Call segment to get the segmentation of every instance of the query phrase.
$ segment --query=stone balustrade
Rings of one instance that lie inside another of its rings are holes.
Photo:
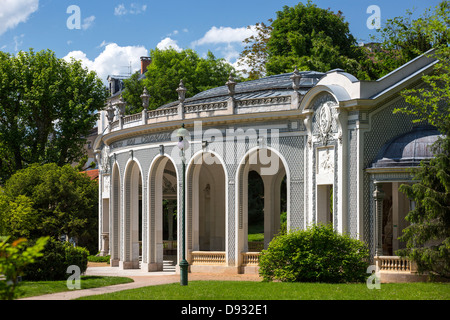
[[[147,115],[148,119],[159,118],[157,117],[173,116],[178,114],[178,107],[172,107],[170,108],[158,109],[147,111]]]
[[[236,102],[224,101],[201,103],[189,105],[184,105],[179,109],[179,105],[175,106],[147,111],[144,119],[143,112],[124,116],[109,123],[111,132],[141,125],[145,123],[149,124],[164,121],[171,121],[188,119],[206,116],[220,116],[226,114],[234,114],[236,109],[249,109],[259,107],[253,112],[259,112],[266,108],[278,107],[279,109],[270,111],[276,111],[289,110],[293,108],[292,103],[291,95],[271,97],[264,98],[240,99],[232,100]]]
[[[192,265],[221,265],[225,264],[226,260],[225,255],[226,253],[223,251],[192,251],[191,254]]]
[[[407,258],[403,258],[398,256],[378,256],[374,258],[377,266],[378,266],[380,271],[391,272],[414,272],[416,271],[414,265]]]
[[[260,252],[244,252],[242,253],[243,257],[243,263],[242,261],[243,266],[258,266],[259,264],[259,262]]]

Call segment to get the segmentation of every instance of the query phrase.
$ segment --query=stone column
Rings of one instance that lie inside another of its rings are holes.
[[[383,255],[382,246],[382,229],[383,207],[383,201],[385,194],[382,189],[381,183],[375,183],[375,191],[373,192],[373,196],[375,203],[375,256],[377,257]]]

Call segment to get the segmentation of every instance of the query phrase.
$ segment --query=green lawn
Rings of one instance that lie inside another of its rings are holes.
[[[335,284],[313,283],[294,283],[235,281],[192,281],[186,286],[182,286],[178,283],[146,287],[101,295],[85,297],[79,299],[100,300],[450,300],[450,284],[438,283],[422,283],[382,284],[380,289],[369,290],[365,284]]]
[[[19,294],[18,298],[23,298],[28,297],[48,294],[61,292],[70,290],[67,287],[67,280],[62,281],[23,281],[17,289]],[[81,276],[81,289],[86,289],[107,286],[124,283],[134,282],[131,278],[122,277],[94,276],[93,276]]]

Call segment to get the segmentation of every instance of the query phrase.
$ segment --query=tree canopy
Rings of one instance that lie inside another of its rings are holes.
[[[246,73],[249,80],[253,80],[258,79],[266,75],[266,65],[268,57],[267,43],[270,39],[273,28],[271,24],[274,21],[271,19],[268,20],[269,24],[263,22],[255,24],[257,34],[243,40],[246,45],[244,49],[241,53],[238,62],[238,66],[244,67],[243,71]],[[249,30],[252,27],[248,26]]]
[[[60,167],[53,163],[42,165],[34,164],[24,169],[18,171],[8,179],[0,193],[0,234],[10,235],[13,239],[24,237],[31,239],[36,239],[42,236],[50,236],[56,239],[64,235],[75,239],[78,245],[87,247],[95,252],[97,247],[98,193],[98,185],[96,181],[92,181],[87,175],[80,173],[69,165]]]
[[[448,46],[449,42],[449,31],[448,31],[450,11],[450,1],[444,0],[439,3],[436,7],[431,7],[425,10],[417,19],[413,19],[413,11],[407,10],[404,16],[395,17],[387,20],[383,27],[372,37],[376,44],[368,52],[369,59],[366,63],[366,67],[371,69],[371,76],[374,80],[383,76],[431,49],[441,46]]]
[[[97,116],[96,111],[104,108],[104,104],[107,96],[106,88],[96,74],[82,67],[81,62],[75,61],[68,62],[62,59],[56,58],[55,54],[50,50],[35,52],[31,49],[27,52],[20,51],[16,56],[0,51],[0,184],[7,180],[13,173],[33,163],[55,163],[62,165],[78,161],[83,155],[83,149],[88,133],[96,124]]]
[[[245,43],[249,44],[241,54],[241,60],[250,66],[250,76],[254,78],[267,72],[268,75],[292,72],[295,66],[300,70],[312,70],[322,72],[326,72],[333,69],[340,68],[362,79],[368,79],[368,74],[360,63],[365,59],[366,55],[362,48],[358,47],[356,40],[349,30],[349,24],[345,20],[342,12],[335,13],[329,9],[323,9],[308,1],[306,5],[301,2],[292,7],[284,6],[282,11],[276,12],[276,19],[269,25],[258,23],[257,35],[246,39]]]
[[[144,79],[140,80],[138,74],[133,75],[130,79],[125,80],[125,89],[123,96],[129,105],[126,113],[136,113],[142,111],[142,102],[139,97],[142,93],[145,86],[150,94],[149,109],[155,109],[167,103],[178,100],[177,89],[181,79],[187,89],[186,96],[187,98],[205,90],[224,85],[227,81],[230,73],[236,75],[234,68],[223,59],[216,59],[212,53],[208,52],[207,57],[203,58],[191,49],[186,49],[179,52],[172,48],[163,50],[155,49],[150,51],[151,63],[147,68]]]

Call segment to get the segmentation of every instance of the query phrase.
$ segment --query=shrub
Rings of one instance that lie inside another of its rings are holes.
[[[75,265],[79,267],[81,274],[85,272],[87,268],[89,251],[85,248],[81,247],[75,247],[69,243],[65,243],[65,257],[66,269],[67,271],[67,267],[71,265]],[[67,273],[65,277],[66,279],[67,277]]]
[[[105,262],[109,264],[110,262],[110,257],[109,255],[105,256],[92,255],[88,256],[88,261],[91,262]]]
[[[66,280],[68,277],[67,268],[71,265],[77,265],[80,269],[81,274],[87,270],[87,260],[88,252],[85,248],[79,247],[74,247],[69,243],[51,239],[44,248],[42,257],[32,264],[28,265],[24,272],[25,274],[24,279],[32,281],[41,281]]]
[[[286,282],[322,282],[335,283],[364,281],[368,275],[366,272],[369,265],[369,252],[365,243],[334,231],[331,225],[315,225],[305,230],[301,230],[279,235],[272,240],[267,250],[263,250],[260,257],[260,274],[265,281],[279,280]]]

